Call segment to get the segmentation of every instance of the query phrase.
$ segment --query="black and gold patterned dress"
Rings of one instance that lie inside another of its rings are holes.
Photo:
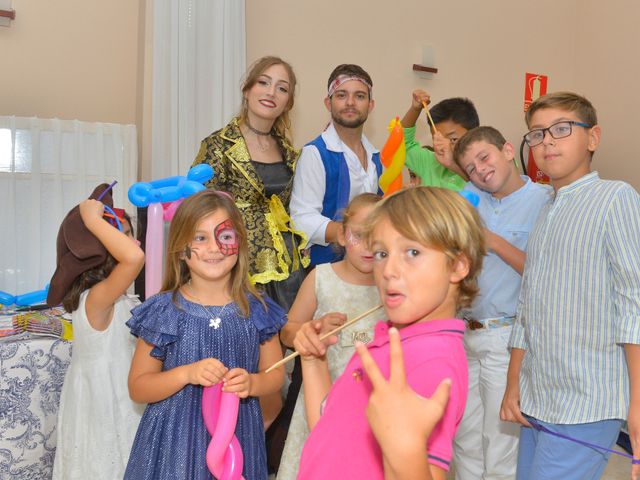
[[[304,277],[304,269],[309,263],[309,258],[302,255],[308,241],[303,233],[293,229],[289,213],[289,204],[295,168],[299,153],[285,138],[275,136],[283,159],[283,163],[267,164],[252,161],[238,124],[238,118],[234,118],[231,122],[202,141],[200,150],[193,164],[209,163],[215,174],[206,187],[226,191],[232,195],[244,219],[248,237],[251,281],[266,292],[275,301],[288,311]]]

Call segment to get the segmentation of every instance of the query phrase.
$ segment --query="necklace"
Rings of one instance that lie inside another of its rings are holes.
[[[252,126],[247,118],[245,121],[245,124],[249,130],[253,132],[255,134],[261,136],[270,136],[272,135],[272,131],[270,130],[266,132],[258,130]]]
[[[199,298],[193,294],[193,292],[189,283],[190,296],[194,298],[197,302],[196,304],[205,312],[206,316],[209,320],[209,326],[217,330],[220,326],[222,319],[222,315],[228,304],[225,304],[220,311],[217,316],[213,316],[209,309],[204,306]]]
[[[248,119],[244,122],[249,131],[253,132],[256,136],[255,144],[258,149],[261,153],[267,152],[271,147],[271,143],[269,137],[273,136],[272,135],[272,131],[264,132],[256,129],[250,124]]]

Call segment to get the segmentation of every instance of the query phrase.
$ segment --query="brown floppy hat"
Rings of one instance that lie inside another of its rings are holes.
[[[85,226],[80,215],[79,208],[77,204],[65,217],[59,229],[56,244],[57,253],[56,268],[50,283],[47,299],[47,303],[50,307],[59,305],[76,278],[86,271],[91,269],[101,264],[107,259],[108,253],[106,249],[102,244]],[[113,202],[110,187],[106,182],[97,186],[88,198],[97,199],[105,190],[109,189],[100,200],[106,205],[112,208]]]

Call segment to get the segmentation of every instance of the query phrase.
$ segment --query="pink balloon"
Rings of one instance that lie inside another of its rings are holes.
[[[241,447],[237,438],[234,434],[236,425],[239,406],[239,399],[235,394],[222,392],[222,383],[204,388],[202,402],[202,412],[205,425],[212,438],[207,450],[206,457],[207,466],[212,474],[219,480],[243,480],[242,474],[243,464],[243,455]]]
[[[163,241],[163,209],[161,203],[152,203],[148,205],[147,218],[147,228],[145,244],[145,295],[147,299],[160,291],[162,275]]]
[[[168,221],[168,222],[172,221],[173,218],[177,209],[181,203],[182,203],[183,199],[180,199],[169,203],[163,204],[164,212],[163,217],[164,221]]]

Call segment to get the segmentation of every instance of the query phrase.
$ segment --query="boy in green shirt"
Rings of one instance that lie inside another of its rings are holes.
[[[440,102],[430,109],[430,113],[436,128],[435,132],[431,129],[433,139],[434,151],[422,147],[415,139],[416,122],[423,108],[423,102],[427,105],[430,101],[430,95],[424,90],[418,89],[413,91],[411,105],[401,122],[404,128],[404,137],[406,149],[406,167],[415,173],[421,180],[422,185],[440,187],[458,191],[463,189],[467,180],[467,176],[453,160],[453,147],[456,141],[469,130],[479,125],[479,120],[477,112],[472,102],[465,98],[450,98]]]

